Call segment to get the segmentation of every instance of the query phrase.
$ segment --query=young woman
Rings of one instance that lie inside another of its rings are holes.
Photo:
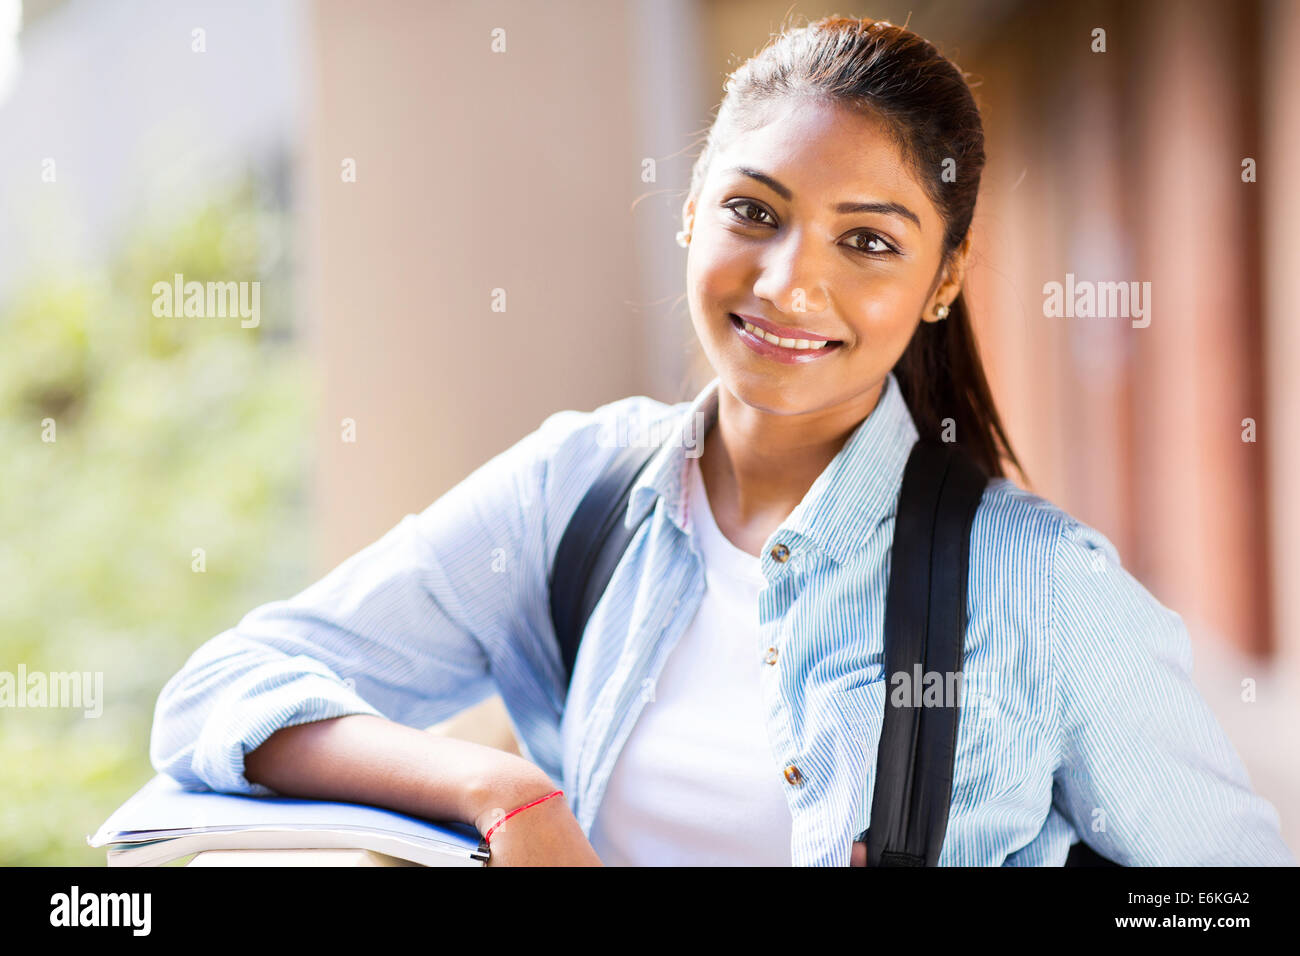
[[[1191,653],[1182,621],[1130,577],[1107,538],[1004,477],[1002,459],[1016,464],[985,382],[961,288],[984,155],[980,115],[961,73],[922,38],[882,21],[829,19],[786,32],[733,74],[683,205],[689,303],[693,325],[717,377],[693,401],[671,406],[636,396],[584,413],[566,410],[294,598],[262,606],[200,648],[161,692],[150,749],[155,766],[190,787],[354,800],[491,829],[492,864],[862,864],[886,688],[882,633],[895,514],[904,464],[918,436],[952,439],[992,477],[973,519],[962,701],[943,865],[1060,865],[1079,838],[1119,864],[1293,864],[1273,808],[1254,793],[1239,758],[1190,680]],[[557,542],[580,500],[619,452],[617,437],[652,431],[669,434],[633,490],[627,521],[648,514],[592,616],[567,690],[547,606]],[[502,693],[526,757],[420,731],[495,692]]]

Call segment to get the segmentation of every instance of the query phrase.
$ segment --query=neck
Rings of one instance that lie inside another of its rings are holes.
[[[796,415],[775,415],[747,406],[719,384],[717,422],[707,434],[699,463],[714,514],[733,527],[759,523],[778,524],[790,514],[847,441],[856,427],[875,409],[884,381],[853,403],[826,410]]]

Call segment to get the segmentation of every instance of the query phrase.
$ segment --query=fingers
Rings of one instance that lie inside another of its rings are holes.
[[[852,846],[851,852],[850,865],[865,867],[867,858],[866,845],[864,842],[855,842]]]

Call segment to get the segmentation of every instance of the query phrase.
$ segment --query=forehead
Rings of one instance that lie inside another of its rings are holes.
[[[714,190],[739,180],[754,182],[730,169],[741,166],[763,171],[789,188],[794,194],[792,202],[814,211],[842,201],[866,200],[899,201],[916,211],[927,231],[937,227],[938,215],[884,122],[875,116],[828,101],[809,97],[780,99],[760,112],[757,126],[734,131],[722,150],[714,156],[709,175]]]

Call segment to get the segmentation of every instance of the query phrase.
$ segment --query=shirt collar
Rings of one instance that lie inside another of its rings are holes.
[[[800,538],[841,563],[861,549],[872,529],[895,512],[905,466],[918,432],[892,370],[887,376],[875,408],[858,427],[773,536],[793,549]],[[656,451],[633,487],[625,520],[630,528],[640,523],[659,496],[664,499],[667,517],[686,534],[686,469],[689,458],[701,455],[705,437],[716,421],[720,380],[716,376],[688,405],[671,426],[663,446]]]

